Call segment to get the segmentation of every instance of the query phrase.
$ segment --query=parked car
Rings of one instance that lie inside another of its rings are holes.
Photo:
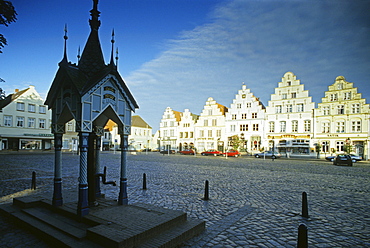
[[[352,166],[353,164],[351,156],[346,154],[338,154],[335,158],[333,162],[334,165],[345,165]]]
[[[178,152],[181,154],[184,155],[194,155],[195,154],[194,150],[190,149],[186,149]]]
[[[333,162],[336,156],[329,156],[325,157],[325,159],[331,162]]]
[[[270,158],[274,159],[282,157],[281,156],[278,152],[266,151],[267,152],[258,153],[254,155],[257,158]]]
[[[223,156],[234,157],[236,157],[241,156],[240,152],[236,150],[230,150],[224,153],[222,153]]]
[[[354,163],[358,161],[361,161],[362,159],[362,157],[354,154],[348,154],[351,158],[352,162]],[[325,158],[327,160],[331,162],[335,162],[334,161],[337,156],[329,156]]]
[[[165,150],[160,151],[161,154],[175,154],[176,153],[175,150],[169,150],[171,151]]]
[[[210,149],[210,150],[205,151],[201,153],[201,155],[206,156],[210,155],[217,156],[222,155],[222,152],[214,149]]]
[[[360,161],[362,160],[362,157],[358,155],[352,154],[348,154],[351,156],[352,160],[352,162],[357,161],[355,162]]]

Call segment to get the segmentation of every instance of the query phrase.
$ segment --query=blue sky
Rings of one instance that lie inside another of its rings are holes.
[[[243,83],[266,105],[285,72],[290,71],[296,74],[317,104],[338,75],[342,75],[357,88],[364,98],[370,101],[370,27],[370,0],[331,0],[327,1],[307,0],[175,0],[100,0],[98,7],[101,12],[100,42],[107,62],[109,63],[111,31],[115,30],[115,44],[119,50],[119,70],[140,106],[136,113],[141,115],[156,131],[165,108],[169,106],[175,110],[182,111],[187,108],[199,115],[208,97],[212,97],[219,103],[228,107]],[[83,49],[90,30],[88,23],[92,2],[88,0],[82,1],[66,0],[40,1],[13,0],[13,4],[18,12],[18,21],[7,27],[0,27],[0,33],[4,34],[9,43],[0,55],[0,77],[7,81],[0,85],[7,93],[13,93],[15,88],[24,89],[31,84],[36,86],[36,90],[45,98],[63,55],[64,24],[68,25],[68,60],[75,62],[79,45]]]

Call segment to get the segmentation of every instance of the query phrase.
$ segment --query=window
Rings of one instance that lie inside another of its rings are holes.
[[[344,141],[338,141],[337,140],[336,145],[337,152],[343,152],[344,150]]]
[[[338,99],[336,92],[335,94],[331,94],[330,97],[330,101],[337,101]]]
[[[337,114],[340,115],[344,114],[344,105],[338,105],[337,108]]]
[[[251,108],[251,103],[249,102],[250,103],[246,103],[246,107],[248,108]]]
[[[170,121],[170,127],[173,127],[174,125],[174,121]]]
[[[345,130],[345,122],[343,121],[338,121],[336,124],[336,132],[339,133],[343,133]]]
[[[351,127],[352,131],[353,132],[361,132],[361,121],[359,120],[357,121],[352,121],[352,126],[351,124],[352,128]]]
[[[291,113],[292,111],[292,104],[288,104],[287,106],[286,104],[286,111],[287,113]]]
[[[323,106],[322,110],[323,108],[323,115],[330,115],[330,107],[328,106]]]
[[[304,104],[297,104],[297,112],[304,112]]]
[[[329,152],[329,141],[323,141],[321,147],[322,145],[322,152],[326,153]]]
[[[258,131],[259,129],[259,125],[257,124],[253,124],[253,131]]]
[[[309,120],[305,120],[304,123],[304,131],[307,132],[311,132],[311,121]]]
[[[9,127],[13,126],[12,125],[12,116],[4,116],[4,126]]]
[[[204,120],[204,126],[208,126],[208,120]]]
[[[17,117],[17,127],[24,127],[24,117]]]
[[[292,132],[298,132],[298,121],[297,120],[293,120],[292,123]]]
[[[285,121],[281,121],[280,124],[280,132],[285,133],[286,131],[286,122]]]
[[[231,125],[230,128],[230,132],[235,132],[236,130],[236,125]]]
[[[208,130],[208,137],[212,137],[212,130]]]
[[[67,127],[66,128],[68,132],[73,132],[74,131],[73,126],[73,121],[71,121],[66,124]]]
[[[275,122],[271,121],[269,123],[269,132],[275,132]]]
[[[46,106],[39,106],[39,113],[44,114],[46,113]]]
[[[360,113],[360,104],[356,103],[358,104],[352,104],[352,113]]]
[[[283,93],[282,95],[282,99],[287,99],[287,93]]]
[[[252,117],[253,119],[257,118],[257,113],[252,113]]]
[[[351,98],[351,92],[345,92],[344,95],[344,100],[350,100]]]
[[[35,111],[35,105],[33,104],[28,104],[28,112],[29,112],[35,113],[36,109]]]
[[[212,126],[217,126],[217,119],[212,119]]]
[[[163,127],[167,127],[167,122],[164,122],[163,125]]]
[[[241,104],[239,102],[237,105],[237,109],[241,109]]]
[[[25,106],[25,104],[21,102],[17,102],[17,110],[20,111],[24,111],[25,109],[24,104]]]
[[[241,125],[240,126],[240,131],[248,131],[248,124],[243,124]]]
[[[238,116],[236,114],[232,114],[232,120],[236,120],[236,116]]]
[[[189,136],[188,132],[184,132],[185,136],[185,138],[188,138],[188,134]]]
[[[183,138],[183,132],[180,132],[179,135],[180,137],[178,138]]]
[[[170,137],[174,137],[174,130],[172,128],[170,131]]]
[[[296,98],[296,92],[292,92],[294,93],[291,93],[291,98]]]
[[[290,86],[291,86],[291,81],[287,81],[287,85]]]
[[[193,132],[190,132],[190,138],[193,138]]]
[[[35,128],[35,118],[28,118],[28,128]]]
[[[168,130],[164,130],[163,137],[168,137]]]
[[[322,125],[322,133],[330,133],[330,122],[323,122]]]
[[[212,115],[212,110],[208,110],[208,115]]]
[[[217,130],[216,132],[216,136],[219,137],[221,137],[221,130]]]
[[[200,130],[200,133],[199,135],[202,139],[204,136],[204,130]]]
[[[282,106],[281,105],[277,105],[276,108],[276,113],[282,113]]]
[[[241,119],[247,119],[247,115],[248,114],[244,113],[241,115]]]
[[[343,84],[342,83],[338,83],[337,88],[339,90],[343,89]]]
[[[44,119],[39,119],[39,128],[41,129],[45,129],[46,125],[46,120]]]

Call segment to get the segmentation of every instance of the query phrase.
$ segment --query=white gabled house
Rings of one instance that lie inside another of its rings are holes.
[[[17,90],[0,101],[0,150],[45,149],[51,149],[52,145],[53,135],[50,128],[51,122],[51,112],[47,107],[34,86],[30,85],[29,88],[22,90]]]
[[[357,88],[353,87],[353,83],[347,82],[343,76],[338,76],[333,84],[328,87],[328,91],[326,91],[321,103],[318,103],[318,107],[315,112],[316,126],[316,137],[319,141],[321,153],[325,155],[345,152],[357,154],[367,159],[369,158],[369,147],[370,143],[369,128],[370,109],[369,104],[366,104],[366,99],[362,98],[360,93],[357,92]]]
[[[226,147],[227,140],[225,134],[225,115],[229,109],[222,105],[217,103],[212,97],[209,97],[206,102],[197,122],[195,125],[195,147],[197,148],[197,152],[200,152],[211,149],[215,149],[221,151],[228,147]]]
[[[238,91],[226,114],[225,132],[227,137],[230,142],[239,142],[239,151],[244,151],[250,153],[256,153],[261,151],[263,147],[262,143],[264,135],[265,107],[259,99],[253,95],[247,87],[243,83],[242,89]]]
[[[279,82],[274,94],[271,95],[271,99],[266,108],[266,123],[265,121],[266,138],[267,144],[263,144],[270,150],[278,151],[283,155],[314,155],[316,142],[314,139],[313,112],[315,108],[315,104],[309,95],[309,91],[304,89],[304,87],[292,72],[288,72],[284,74],[281,82]]]
[[[195,133],[194,135],[195,129],[195,125],[199,117],[199,116],[190,112],[189,109],[185,109],[184,112],[181,113],[181,117],[178,128],[179,137],[178,140],[178,144],[177,144],[179,151],[181,151],[185,149],[193,149],[195,146]]]
[[[173,150],[177,150],[178,142],[178,130],[179,124],[181,117],[181,112],[176,111],[172,110],[169,106],[165,110],[161,120],[160,127],[160,135],[159,139],[160,145],[160,150],[166,150],[168,149]]]

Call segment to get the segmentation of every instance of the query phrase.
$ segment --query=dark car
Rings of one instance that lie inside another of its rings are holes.
[[[345,165],[352,166],[353,164],[351,156],[346,154],[338,154],[335,158],[333,162],[334,165]]]
[[[190,149],[186,149],[182,151],[179,151],[180,154],[185,155],[194,155],[195,154],[194,150]]]
[[[325,159],[331,162],[333,162],[336,156],[329,156],[325,157]]]
[[[361,161],[362,159],[362,157],[354,154],[349,154],[349,155],[351,158],[353,163],[358,162],[356,161]],[[335,160],[336,156],[327,156],[325,159],[331,162],[333,162]]]
[[[163,150],[159,152],[162,154],[175,154],[176,153],[175,150]]]
[[[266,151],[267,152],[258,153],[254,155],[257,158],[270,158],[274,159],[282,157],[281,156],[278,152]]]
[[[222,155],[222,152],[214,149],[210,149],[210,150],[205,151],[201,153],[201,155],[206,156],[210,155],[217,156]]]
[[[223,156],[233,157],[237,157],[242,155],[238,152],[240,151],[234,150],[230,150],[228,151],[224,153],[223,152]]]
[[[353,162],[361,161],[362,160],[362,156],[357,155],[353,154],[349,154],[351,157]]]

